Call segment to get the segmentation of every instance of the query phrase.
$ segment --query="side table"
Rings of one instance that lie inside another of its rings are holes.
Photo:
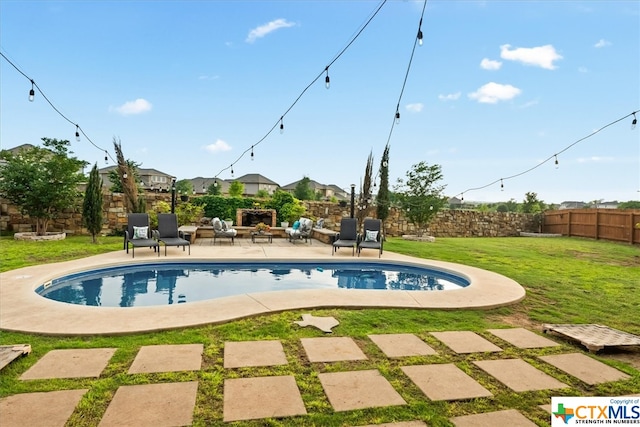
[[[268,240],[268,243],[272,243],[273,234],[271,233],[267,233],[251,232],[251,237],[252,243],[256,243],[256,239],[264,239]]]

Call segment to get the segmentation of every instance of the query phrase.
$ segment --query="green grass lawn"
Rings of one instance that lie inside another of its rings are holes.
[[[275,425],[309,425],[328,426],[373,424],[396,421],[422,419],[429,425],[449,425],[448,417],[514,407],[540,426],[549,425],[549,416],[537,406],[549,403],[550,397],[561,393],[550,391],[515,393],[480,371],[472,363],[479,355],[457,355],[439,343],[429,332],[447,330],[470,330],[496,342],[486,329],[523,325],[538,332],[542,323],[599,323],[640,335],[640,248],[624,244],[571,238],[442,238],[433,243],[410,242],[392,238],[385,245],[385,250],[425,258],[462,263],[500,273],[517,281],[527,289],[527,298],[516,305],[490,310],[460,310],[366,309],[358,310],[336,309],[293,311],[244,319],[224,324],[118,337],[49,337],[0,331],[0,345],[30,343],[34,353],[14,362],[3,370],[0,376],[0,397],[18,393],[78,388],[89,388],[68,424],[72,426],[96,425],[120,385],[199,380],[199,390],[193,424],[201,426],[222,425],[222,394],[224,379],[268,375],[294,375],[309,414],[305,416],[273,420],[261,420],[230,424],[252,426]],[[322,389],[317,373],[377,368],[402,395],[408,405],[334,413]],[[430,401],[400,370],[400,366],[425,363],[454,363],[494,393],[494,397],[447,403]],[[113,347],[118,349],[100,378],[21,381],[17,377],[51,349]],[[76,236],[61,242],[37,243],[15,242],[9,238],[0,238],[3,257],[2,272],[32,264],[71,259],[122,248],[122,238],[102,238],[100,245],[92,245],[88,237]],[[519,357],[571,386],[562,395],[617,395],[640,393],[640,370],[603,354],[596,358],[631,375],[631,380],[589,386],[540,362],[535,356],[585,350],[581,346],[557,339],[563,346],[546,349],[522,350],[511,347],[491,358]],[[292,322],[307,312],[320,316],[333,316],[341,322],[333,335],[353,337],[370,358],[365,361],[311,365],[305,358],[299,338],[323,336],[317,329],[299,327]],[[141,346],[146,345],[204,343],[202,371],[129,375],[127,371]],[[222,368],[224,342],[275,338],[283,343],[289,364],[280,367],[229,369]],[[414,333],[438,351],[437,356],[388,359],[366,336],[375,333]]]

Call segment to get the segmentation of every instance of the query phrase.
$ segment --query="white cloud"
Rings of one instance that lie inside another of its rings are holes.
[[[493,82],[491,82],[482,86],[475,92],[467,94],[469,98],[474,99],[481,103],[487,103],[494,104],[500,101],[504,101],[512,99],[520,94],[521,90],[511,85],[505,85]]]
[[[604,39],[600,39],[594,46],[596,48],[601,48],[606,47],[611,45],[611,42],[608,41]]]
[[[589,157],[582,157],[576,160],[580,163],[610,163],[614,161],[614,157],[608,157],[593,156]]]
[[[152,104],[146,100],[141,98],[139,98],[134,101],[130,101],[126,102],[122,105],[117,107],[110,107],[109,110],[114,111],[122,115],[132,115],[144,113],[150,111],[152,108]]]
[[[405,108],[406,108],[407,111],[417,113],[422,111],[424,107],[424,104],[420,103],[409,103],[411,104],[407,104]]]
[[[438,95],[438,99],[442,101],[454,101],[459,99],[461,95],[460,91],[456,93],[443,95],[443,94]]]
[[[204,149],[210,152],[215,153],[220,152],[229,151],[232,149],[230,145],[226,142],[224,140],[218,139],[215,142],[204,147]]]
[[[245,41],[248,43],[252,43],[268,34],[281,28],[286,28],[295,26],[295,23],[289,22],[285,19],[280,18],[263,25],[257,27],[251,30],[248,35]]]
[[[487,70],[497,70],[501,68],[502,64],[502,62],[494,60],[491,60],[487,58],[483,58],[480,64],[480,68]]]
[[[558,54],[552,45],[547,45],[530,48],[517,48],[510,50],[511,46],[508,44],[500,46],[502,59],[520,62],[527,65],[537,66],[546,69],[552,70],[556,68],[553,62],[564,58]]]

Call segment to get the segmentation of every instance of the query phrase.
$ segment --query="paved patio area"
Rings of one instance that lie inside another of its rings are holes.
[[[170,247],[165,257],[163,247],[159,258],[151,249],[139,248],[134,259],[123,250],[71,261],[23,268],[0,274],[0,329],[51,335],[107,335],[171,329],[198,325],[219,323],[250,316],[287,310],[326,307],[384,307],[426,309],[492,308],[517,302],[525,297],[525,290],[512,279],[489,271],[458,264],[414,258],[385,251],[380,260],[376,251],[363,251],[361,257],[353,257],[350,250],[343,248],[332,255],[332,247],[314,240],[311,245],[300,242],[292,243],[284,239],[274,239],[273,243],[263,242],[252,243],[250,239],[236,239],[234,246],[227,241],[213,245],[212,239],[200,238],[191,249],[191,255],[177,247]],[[38,296],[33,290],[55,278],[94,268],[149,262],[191,261],[266,260],[311,260],[341,262],[394,262],[420,265],[462,274],[472,282],[464,289],[444,291],[420,291],[348,289],[294,290],[244,294],[211,300],[164,306],[123,308],[83,306],[61,303]]]

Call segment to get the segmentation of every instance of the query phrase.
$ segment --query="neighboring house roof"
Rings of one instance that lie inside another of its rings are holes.
[[[264,176],[260,174],[254,174],[246,174],[238,178],[229,180],[230,182],[237,181],[246,184],[263,184],[279,186],[277,183]]]
[[[460,205],[462,204],[462,200],[456,197],[450,197],[448,201],[450,205]]]
[[[194,189],[197,194],[202,194],[206,193],[209,186],[215,182],[216,182],[220,188],[220,193],[228,193],[228,190],[230,183],[220,178],[213,178],[198,177],[190,179],[190,180]]]
[[[311,189],[315,191],[320,190],[324,190],[327,186],[316,181],[310,179],[309,181],[309,185]],[[298,183],[304,179],[303,177],[302,179],[281,187],[284,190],[290,191],[294,190]]]
[[[559,209],[563,209],[582,208],[586,206],[587,205],[583,202],[575,201],[565,201],[560,204]]]
[[[14,155],[18,153],[23,150],[27,150],[37,147],[32,144],[27,143],[14,147],[2,151],[7,151]]]

